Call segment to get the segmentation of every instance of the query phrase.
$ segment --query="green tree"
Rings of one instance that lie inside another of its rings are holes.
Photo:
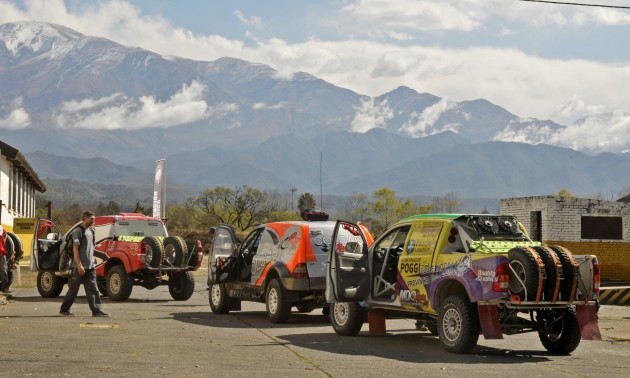
[[[438,198],[433,201],[433,211],[440,213],[456,213],[460,211],[463,205],[455,192],[449,192],[443,196]]]
[[[555,193],[552,194],[555,196],[562,196],[566,197],[575,198],[578,196],[572,193],[568,190],[564,188],[559,191]]]
[[[133,212],[136,213],[141,213],[146,215],[145,208],[144,206],[141,206],[139,201],[137,201]]]
[[[298,209],[302,211],[303,210],[315,209],[317,207],[316,202],[312,194],[307,192],[308,193],[304,193],[299,197],[298,202]]]

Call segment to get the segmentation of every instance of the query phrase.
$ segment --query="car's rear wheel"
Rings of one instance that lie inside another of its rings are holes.
[[[39,272],[37,278],[37,288],[40,295],[45,298],[55,298],[59,296],[63,289],[63,286],[65,282],[64,278],[56,275],[52,272],[45,271],[43,272]]]
[[[445,299],[438,315],[438,319],[437,328],[440,341],[445,349],[449,352],[458,353],[469,353],[477,344],[480,331],[480,324],[476,306],[469,301],[465,296],[450,296]]]
[[[363,325],[365,316],[365,309],[361,307],[358,303],[338,302],[330,305],[331,309],[330,319],[334,330],[338,334],[344,336],[356,336],[360,331]]]
[[[569,354],[577,348],[581,339],[581,335],[576,313],[574,308],[570,307],[565,310],[551,313],[547,317],[546,324],[538,333],[542,344],[549,352],[563,354]]]
[[[186,271],[184,272],[179,272],[172,274],[169,280],[169,291],[171,295],[174,300],[183,301],[187,300],[193,295],[195,286],[195,280],[192,271]]]
[[[122,265],[115,265],[109,272],[107,278],[107,292],[110,299],[114,301],[124,301],[128,299],[131,294],[133,286],[133,281]]]
[[[98,292],[102,295],[100,296],[106,297],[108,296],[107,289],[107,282],[106,278],[97,276],[96,280]]]
[[[279,279],[275,278],[269,284],[266,294],[266,305],[267,315],[270,321],[274,323],[286,323],[290,316],[292,304],[286,300],[286,292]]]

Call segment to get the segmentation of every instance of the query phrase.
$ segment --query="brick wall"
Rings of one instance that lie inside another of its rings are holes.
[[[596,255],[600,264],[601,272],[601,277],[603,282],[630,282],[630,243],[626,242],[584,242],[558,241],[546,240],[545,243],[549,245],[560,245],[568,249],[575,255]]]

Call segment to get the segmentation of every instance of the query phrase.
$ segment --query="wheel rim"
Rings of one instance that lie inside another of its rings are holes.
[[[555,342],[561,339],[564,329],[564,323],[562,319],[558,319],[553,323],[545,328],[545,334],[547,338],[551,341]]]
[[[446,339],[452,342],[456,341],[459,337],[461,333],[462,329],[462,320],[461,315],[455,308],[451,308],[445,311],[443,321],[443,325],[444,335]]]
[[[269,291],[267,301],[269,311],[271,314],[275,314],[277,310],[278,304],[278,294],[275,288],[271,288]]]
[[[117,274],[113,274],[112,276],[111,274],[109,286],[112,293],[118,293],[120,290],[122,284],[121,283],[121,279],[119,275]]]
[[[525,284],[527,283],[526,278],[526,272],[525,268],[521,262],[517,261],[512,261],[510,264],[516,276]],[[514,293],[520,292],[523,288],[523,287],[518,279],[514,278],[515,279],[510,279],[508,286],[510,291]]]
[[[333,315],[335,322],[339,325],[343,325],[347,323],[349,315],[349,305],[346,303],[335,303],[333,309]]]
[[[145,250],[146,260],[150,265],[153,261],[153,251],[151,246],[147,244],[146,246],[145,244]]]
[[[50,291],[52,287],[52,278],[50,273],[43,273],[41,277],[40,283],[43,290],[46,291]]]
[[[173,264],[174,262],[176,253],[175,252],[175,248],[174,246],[169,244],[165,248],[165,260],[170,263]]]
[[[213,285],[211,294],[212,302],[214,305],[218,306],[221,300],[221,289],[219,285]]]

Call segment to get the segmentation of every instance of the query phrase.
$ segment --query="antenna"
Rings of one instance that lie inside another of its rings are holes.
[[[323,153],[324,152],[320,151],[320,209],[323,210],[323,198],[322,174],[323,157]]]

